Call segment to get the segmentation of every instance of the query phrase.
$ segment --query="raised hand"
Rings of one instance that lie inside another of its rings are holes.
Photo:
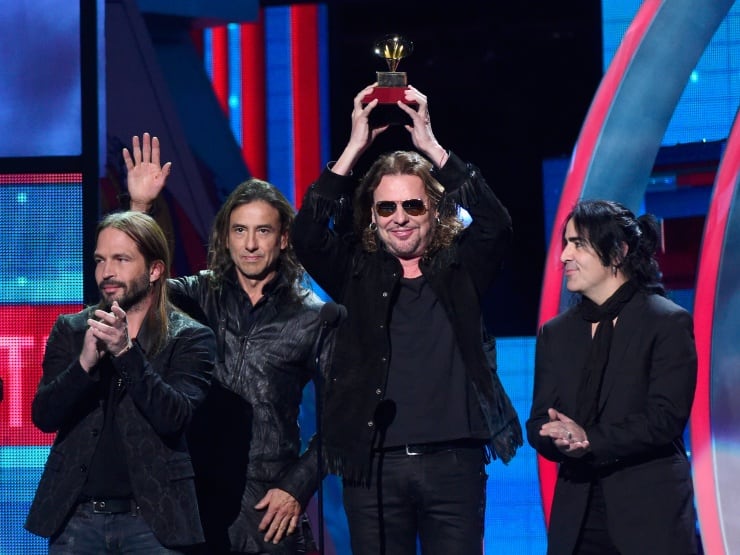
[[[160,163],[160,149],[159,140],[156,136],[152,138],[149,133],[144,132],[141,140],[135,135],[132,140],[133,157],[127,148],[123,148],[123,156],[127,171],[128,190],[131,200],[131,209],[147,212],[163,188],[171,169],[171,162],[167,162],[163,167]]]
[[[405,92],[405,100],[409,103],[413,103],[419,105],[416,110],[404,102],[398,101],[397,104],[401,110],[408,114],[412,121],[412,125],[405,125],[406,130],[410,133],[412,141],[415,147],[426,156],[434,164],[439,167],[443,166],[447,158],[447,152],[439,143],[435,137],[432,130],[427,96],[412,86],[408,86]]]
[[[378,135],[388,129],[388,125],[372,128],[369,123],[369,115],[378,103],[378,98],[363,106],[362,100],[373,91],[376,85],[375,83],[366,87],[355,96],[353,102],[353,110],[351,115],[352,127],[349,140],[343,152],[332,168],[332,171],[344,176],[350,172],[361,155],[372,143]]]

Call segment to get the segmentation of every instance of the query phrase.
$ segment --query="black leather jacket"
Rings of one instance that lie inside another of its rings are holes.
[[[298,418],[303,388],[312,377],[314,370],[314,350],[319,328],[320,300],[309,291],[305,291],[300,301],[293,300],[288,284],[280,275],[264,289],[264,297],[253,307],[246,293],[241,288],[232,269],[217,290],[210,285],[208,273],[169,280],[171,301],[216,332],[217,358],[212,388],[206,401],[195,416],[190,441],[198,478],[214,481],[232,490],[239,490],[244,481],[255,480],[287,491],[305,507],[317,486],[317,458],[312,446],[300,456],[301,444]],[[208,464],[201,468],[199,459]]]

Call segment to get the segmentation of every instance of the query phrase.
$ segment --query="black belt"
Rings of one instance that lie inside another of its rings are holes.
[[[461,439],[452,441],[424,443],[418,444],[409,444],[380,448],[376,449],[376,452],[386,453],[391,452],[405,451],[406,455],[413,456],[431,454],[452,450],[464,448],[482,448],[485,444],[483,440],[473,439]]]
[[[105,499],[84,501],[83,503],[92,507],[93,513],[100,514],[120,514],[127,513],[138,514],[139,508],[134,499],[126,498],[114,498],[112,499]]]

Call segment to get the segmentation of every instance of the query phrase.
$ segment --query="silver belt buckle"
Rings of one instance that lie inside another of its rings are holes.
[[[408,456],[418,456],[423,454],[423,452],[419,451],[415,451],[413,450],[413,446],[411,446],[407,444],[405,447],[405,451]]]

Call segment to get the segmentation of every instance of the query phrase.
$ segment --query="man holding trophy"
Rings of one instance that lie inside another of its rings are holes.
[[[512,235],[510,216],[476,168],[441,146],[432,132],[426,96],[412,86],[384,87],[380,82],[365,88],[354,99],[351,136],[339,159],[309,188],[295,222],[292,235],[295,251],[307,271],[334,300],[347,306],[347,317],[337,332],[333,362],[327,372],[322,423],[323,467],[344,478],[344,498],[354,554],[415,554],[418,539],[424,554],[482,553],[486,482],[485,466],[492,455],[508,462],[522,443],[521,427],[495,372],[495,351],[482,325],[480,301],[495,278]],[[394,122],[387,120],[372,124],[373,114],[383,102],[410,120],[405,126],[418,153],[399,151],[382,155],[358,184],[350,171],[375,138]],[[388,37],[381,52],[398,52],[399,37]],[[461,206],[472,216],[472,224],[464,228],[456,213]],[[341,233],[348,221],[354,221],[354,230]]]

